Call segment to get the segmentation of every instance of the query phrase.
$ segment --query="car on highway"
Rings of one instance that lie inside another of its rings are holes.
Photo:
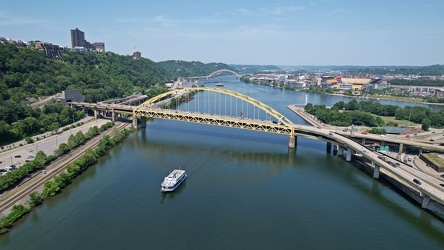
[[[363,134],[365,135],[369,133],[367,131],[363,131],[363,132],[360,133]]]
[[[13,157],[17,158],[21,158],[21,155],[16,155]]]
[[[329,135],[333,136],[334,134],[331,132],[329,132]]]
[[[382,134],[381,133],[380,137],[385,138],[387,138],[387,136]]]
[[[421,182],[417,179],[413,179],[413,182],[418,185],[421,185]]]

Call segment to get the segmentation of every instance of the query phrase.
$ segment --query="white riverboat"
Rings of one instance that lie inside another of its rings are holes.
[[[187,175],[185,172],[185,170],[180,170],[174,169],[169,175],[165,177],[163,182],[161,184],[161,191],[164,192],[169,192],[173,191],[184,181],[187,176]]]

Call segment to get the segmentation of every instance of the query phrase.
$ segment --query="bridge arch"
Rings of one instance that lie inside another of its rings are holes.
[[[241,77],[241,75],[234,71],[227,69],[221,69],[216,71],[215,71],[210,74],[207,76],[208,78],[213,77],[218,74],[223,72],[227,72],[235,75],[238,77]]]
[[[269,106],[253,98],[238,92],[233,91],[222,88],[194,87],[196,88],[189,88],[174,90],[169,91],[156,96],[151,98],[135,108],[133,112],[134,116],[141,116],[140,114],[142,110],[149,109],[156,103],[164,99],[174,95],[182,95],[187,92],[196,91],[206,91],[224,94],[238,99],[246,102],[263,111],[276,119],[279,124],[287,127],[291,127],[294,123],[277,111]]]

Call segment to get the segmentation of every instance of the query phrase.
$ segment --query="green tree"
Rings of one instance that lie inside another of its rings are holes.
[[[37,192],[33,192],[29,194],[30,199],[28,201],[29,206],[30,204],[30,208],[32,208],[36,206],[37,206],[42,203],[43,199],[41,195]]]
[[[46,197],[54,196],[60,189],[60,187],[56,181],[54,180],[49,180],[44,183],[43,196]]]
[[[431,123],[430,119],[426,118],[425,118],[421,121],[422,127],[422,128],[424,131],[428,131],[430,129]]]

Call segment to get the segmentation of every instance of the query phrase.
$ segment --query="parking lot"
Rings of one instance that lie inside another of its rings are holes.
[[[77,133],[78,131],[82,131],[82,133],[86,133],[90,127],[97,126],[99,127],[108,122],[110,120],[100,119],[96,121],[89,118],[90,121],[81,126],[68,130],[58,134],[52,135],[41,140],[30,144],[26,144],[22,146],[0,153],[0,174],[4,174],[8,171],[12,171],[17,168],[21,166],[25,163],[34,159],[35,155],[38,151],[43,151],[46,155],[50,155],[55,153],[61,143],[66,143],[71,135]],[[39,136],[43,138],[43,135]]]

